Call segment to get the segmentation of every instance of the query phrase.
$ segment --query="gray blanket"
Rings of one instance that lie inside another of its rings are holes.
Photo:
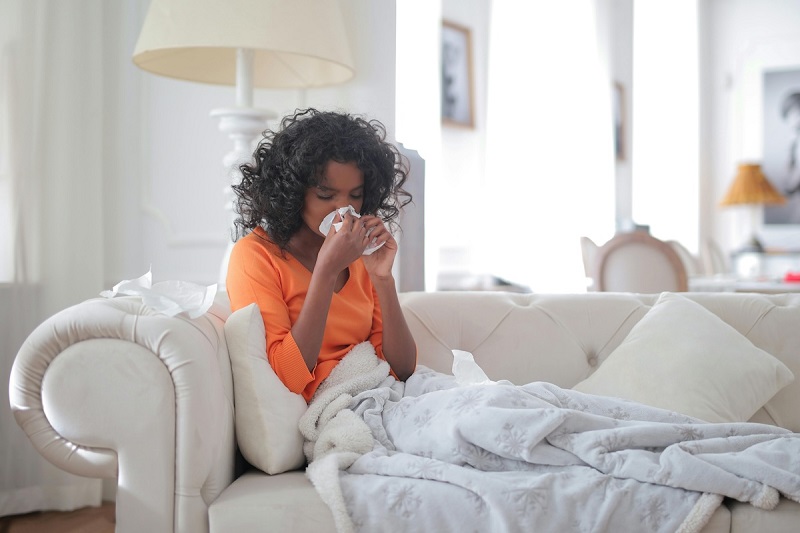
[[[453,378],[421,366],[404,385],[388,376],[388,366],[364,345],[344,358],[314,397],[299,427],[307,440],[308,476],[332,511],[339,531],[615,531],[692,532],[701,530],[725,496],[766,509],[774,508],[781,495],[800,502],[800,436],[781,428],[757,424],[708,424],[682,415],[622,400],[584,394],[546,383],[458,386]]]

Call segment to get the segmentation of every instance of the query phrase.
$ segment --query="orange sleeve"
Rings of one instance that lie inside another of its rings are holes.
[[[377,293],[372,286],[372,292],[374,304],[372,325],[369,340],[375,348],[376,353],[381,359],[386,360],[384,355],[382,346],[383,332],[383,326],[382,313]],[[390,373],[395,379],[399,379],[390,365]],[[418,356],[418,349],[415,355],[415,367]]]
[[[372,325],[370,333],[369,340],[375,348],[376,353],[380,358],[385,360],[382,349],[383,327],[382,314],[380,305],[377,294],[374,287],[370,283],[374,304],[373,308]]]
[[[281,260],[270,255],[251,235],[240,240],[234,245],[229,262],[226,284],[232,310],[237,310],[255,302],[258,306],[266,329],[267,359],[279,378],[292,392],[301,394],[307,385],[314,380],[314,375],[309,370],[291,333],[292,325],[287,304],[283,296],[282,283],[292,283],[292,279],[285,279],[275,262]]]

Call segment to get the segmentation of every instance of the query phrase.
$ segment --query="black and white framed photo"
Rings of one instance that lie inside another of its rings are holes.
[[[788,199],[784,206],[764,206],[764,223],[769,224],[781,224],[796,225],[800,224],[800,68],[795,69],[765,70],[763,74],[763,155],[762,168],[764,173],[771,182]]]
[[[468,28],[443,20],[442,33],[441,64],[441,111],[443,124],[453,126],[473,128],[474,124],[471,35]]]

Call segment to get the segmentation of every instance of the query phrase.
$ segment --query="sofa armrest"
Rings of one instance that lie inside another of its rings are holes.
[[[161,531],[200,532],[208,530],[207,506],[233,481],[235,449],[232,380],[223,327],[229,312],[225,305],[215,304],[208,313],[196,319],[159,315],[143,305],[138,297],[88,300],[50,317],[31,334],[21,348],[12,368],[9,389],[11,407],[16,419],[41,454],[59,468],[78,475],[117,478],[117,532]]]

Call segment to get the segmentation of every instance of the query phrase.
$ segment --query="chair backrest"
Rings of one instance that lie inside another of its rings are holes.
[[[657,293],[665,291],[678,292],[688,292],[688,279],[686,269],[681,259],[672,246],[642,231],[618,234],[598,249],[593,276],[595,289],[599,291],[618,292]]]
[[[597,255],[598,245],[591,239],[585,236],[581,236],[580,241],[584,271],[587,278],[591,278],[594,273],[594,262]]]
[[[730,268],[726,257],[718,243],[714,240],[708,237],[704,242],[701,252],[702,261],[706,275],[726,274],[730,273]]]
[[[683,263],[689,277],[696,276],[703,274],[704,270],[701,264],[699,257],[694,254],[678,241],[674,240],[664,241],[671,246],[679,256]]]

